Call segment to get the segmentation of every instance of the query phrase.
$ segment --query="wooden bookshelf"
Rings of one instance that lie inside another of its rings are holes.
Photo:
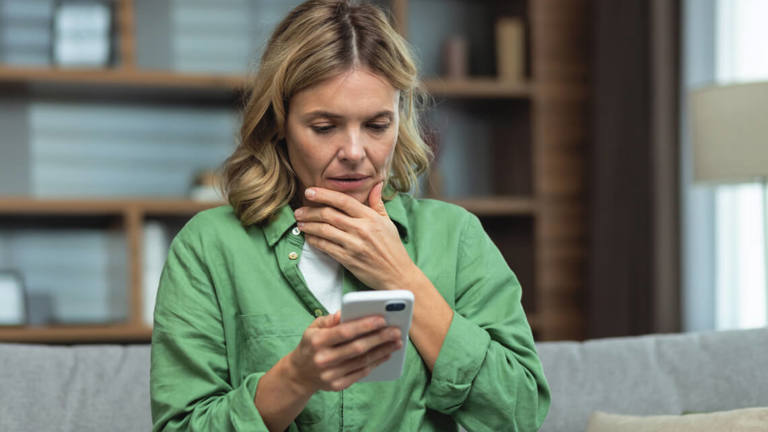
[[[193,215],[197,212],[224,204],[223,202],[201,202],[179,198],[169,199],[152,199],[146,198],[124,199],[41,199],[6,197],[0,197],[0,214],[15,214],[54,215],[64,214],[83,215],[114,215],[123,214],[133,211],[137,211],[144,214],[163,215]]]
[[[532,97],[534,93],[532,84],[526,83],[509,83],[492,78],[474,78],[470,79],[459,80],[437,79],[427,79],[424,81],[427,91],[434,96],[456,98],[489,99],[527,99]]]
[[[61,344],[92,343],[148,343],[151,339],[152,329],[148,327],[126,324],[101,324],[97,325],[69,325],[0,327],[0,342],[50,343]]]
[[[22,85],[34,91],[53,93],[65,87],[76,89],[84,87],[99,87],[104,91],[115,89],[161,90],[155,97],[162,98],[175,91],[183,90],[192,93],[188,96],[225,98],[241,93],[246,86],[247,77],[234,75],[200,74],[130,68],[82,69],[46,67],[21,67],[0,65],[0,84]],[[428,78],[424,80],[425,89],[432,95],[438,97],[484,99],[528,99],[534,95],[533,85],[529,83],[510,83],[491,78],[476,78],[457,80],[451,80],[436,78]]]
[[[525,267],[518,272],[528,279],[524,284],[526,309],[537,340],[581,339],[585,333],[584,288],[586,252],[585,215],[586,180],[585,169],[589,89],[586,77],[589,60],[586,42],[588,2],[576,0],[564,4],[555,0],[517,0],[510,2],[481,2],[497,14],[510,14],[522,18],[526,27],[526,70],[523,82],[506,82],[491,76],[470,76],[464,79],[424,78],[424,86],[431,95],[474,113],[504,130],[499,143],[493,142],[494,158],[514,161],[507,171],[492,173],[497,182],[520,183],[502,186],[490,194],[448,200],[480,216],[489,233],[511,263]],[[230,106],[243,94],[248,78],[244,75],[218,75],[142,69],[137,65],[136,11],[133,0],[118,0],[116,11],[118,58],[114,67],[100,69],[0,66],[0,98],[9,97],[33,99],[52,97],[78,101],[90,98],[148,104],[171,102],[185,107],[203,105]],[[35,199],[23,197],[0,197],[0,220],[27,218],[108,218],[111,228],[125,233],[129,269],[128,320],[122,324],[34,327],[0,327],[0,342],[67,343],[113,343],[148,342],[152,333],[141,320],[142,234],[144,222],[152,218],[188,218],[198,212],[223,203],[201,203],[182,198],[152,199],[141,197],[114,199]],[[426,17],[413,15],[411,0],[391,0],[390,4],[397,29],[407,38],[408,25]],[[521,144],[529,149],[522,152],[514,149]],[[493,50],[493,42],[479,49]]]
[[[175,199],[123,199],[119,200],[109,199],[102,200],[94,199],[40,199],[0,197],[0,215],[35,215],[39,216],[72,215],[86,216],[91,215],[105,216],[116,215],[122,215],[132,212],[137,212],[143,215],[150,215],[191,216],[204,210],[226,204],[222,202],[201,202],[179,198]],[[479,216],[514,215],[534,215],[536,206],[534,200],[528,198],[510,197],[498,196],[500,197],[484,197],[449,200],[448,201],[463,207]]]
[[[170,71],[158,71],[121,68],[92,69],[76,68],[34,67],[0,66],[0,82],[26,84],[55,84],[110,85],[126,87],[149,88],[174,88],[229,91],[242,90],[246,79],[240,76],[181,73]]]
[[[142,325],[118,324],[100,324],[98,325],[66,325],[44,326],[0,326],[0,343],[7,343],[69,344],[91,343],[106,344],[114,343],[118,344],[129,343],[150,343],[152,335],[152,328]],[[528,314],[527,318],[531,327],[536,328],[540,326],[540,319],[534,314]],[[562,322],[564,318],[558,317],[558,322]]]
[[[461,206],[480,217],[495,216],[535,216],[536,210],[536,205],[535,200],[528,198],[501,196],[496,197],[480,197],[467,199],[449,200],[448,201]]]

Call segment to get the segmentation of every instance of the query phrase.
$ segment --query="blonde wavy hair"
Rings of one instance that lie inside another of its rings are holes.
[[[421,137],[420,115],[427,100],[426,93],[422,91],[415,62],[407,43],[392,27],[384,13],[372,4],[356,4],[343,0],[309,0],[294,8],[274,31],[263,54],[259,69],[251,83],[244,109],[238,146],[221,167],[220,188],[244,226],[263,222],[292,200],[298,189],[297,179],[289,161],[284,136],[289,101],[296,93],[354,67],[362,66],[387,79],[392,86],[400,91],[398,136],[387,183],[397,191],[407,192],[416,185],[418,175],[428,169],[433,154]]]

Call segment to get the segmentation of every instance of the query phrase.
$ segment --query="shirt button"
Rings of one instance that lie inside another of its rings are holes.
[[[289,259],[292,260],[296,260],[298,258],[298,254],[295,252],[290,252],[288,256]]]
[[[324,312],[319,308],[314,310],[314,315],[317,317],[323,316]]]
[[[297,227],[294,227],[292,230],[292,234],[297,236],[300,235],[301,230]]]

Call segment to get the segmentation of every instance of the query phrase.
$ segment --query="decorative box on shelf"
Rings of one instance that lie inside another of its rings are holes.
[[[58,4],[54,12],[53,51],[53,64],[60,66],[85,67],[105,67],[110,63],[111,29],[111,10],[109,5],[103,2],[95,1],[79,1],[65,1]]]

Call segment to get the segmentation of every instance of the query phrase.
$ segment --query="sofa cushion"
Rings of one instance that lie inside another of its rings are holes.
[[[661,416],[629,416],[606,413],[599,411],[592,414],[589,421],[587,432],[719,432],[723,431],[736,432],[764,432],[768,424],[768,408],[746,408],[742,409],[709,413],[674,416],[669,415]]]
[[[768,406],[768,374],[765,367],[765,359],[768,355],[768,328],[759,329],[602,339],[583,342],[562,342],[538,343],[537,347],[552,393],[552,405],[541,431],[585,431],[590,413],[597,410],[632,415],[677,415],[687,412],[709,412],[751,407]]]
[[[0,344],[0,431],[70,431],[74,432],[105,431],[151,431],[151,422],[149,394],[150,345],[124,346],[78,346],[74,347]]]

